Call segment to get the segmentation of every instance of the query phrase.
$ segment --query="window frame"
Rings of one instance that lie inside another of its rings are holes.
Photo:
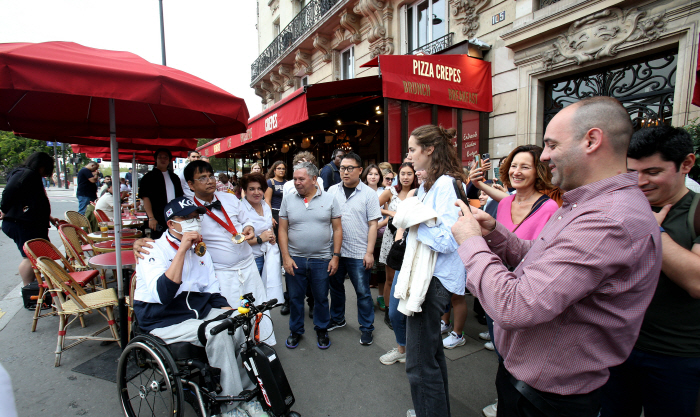
[[[355,79],[355,64],[354,49],[354,45],[350,45],[350,46],[340,52],[340,80]],[[344,55],[349,51],[350,64],[349,66],[350,74],[345,74]]]
[[[406,55],[421,47],[434,41],[434,26],[432,22],[434,14],[433,11],[433,0],[418,0],[411,4],[406,6],[406,12],[404,16],[405,24],[405,31],[407,48]],[[418,45],[418,13],[417,9],[419,5],[426,3],[428,3],[428,14],[430,21],[429,25],[428,38],[426,43],[422,45]],[[441,19],[445,24],[445,34],[449,34],[449,3],[445,0],[444,16],[435,16]],[[408,16],[411,15],[410,23]]]

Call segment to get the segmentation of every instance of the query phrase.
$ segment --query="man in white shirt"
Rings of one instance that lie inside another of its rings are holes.
[[[266,290],[256,266],[250,245],[246,242],[238,244],[232,240],[236,234],[241,233],[246,240],[255,238],[255,231],[245,209],[235,195],[224,192],[216,192],[216,178],[210,164],[203,161],[193,161],[186,166],[184,173],[189,185],[195,192],[194,203],[207,209],[203,217],[201,234],[213,261],[215,272],[221,288],[221,294],[233,305],[237,305],[241,294],[252,293],[256,300],[267,300]],[[276,343],[270,320],[263,320],[260,325],[261,333],[261,340],[267,338],[266,343],[272,345]],[[143,259],[142,254],[148,254],[150,239],[143,239],[135,242],[134,247],[138,257]]]
[[[104,182],[107,186],[107,190],[98,200],[95,206],[95,210],[100,210],[104,212],[110,219],[114,218],[113,190],[112,182]]]
[[[188,156],[186,159],[186,165],[182,167],[175,171],[175,174],[180,178],[183,191],[184,195],[190,199],[194,198],[194,193],[188,185],[187,181],[184,176],[184,170],[189,163],[193,161],[200,160],[201,154],[195,150],[191,150],[193,151],[189,151]]]

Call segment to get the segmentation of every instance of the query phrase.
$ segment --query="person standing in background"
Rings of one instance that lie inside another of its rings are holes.
[[[148,226],[151,230],[151,237],[155,239],[159,238],[163,232],[167,230],[167,225],[163,211],[166,205],[175,198],[185,195],[181,186],[179,177],[169,170],[170,163],[172,159],[172,154],[167,148],[160,148],[154,152],[155,165],[152,171],[148,172],[142,179],[139,185],[139,196],[143,202],[145,210],[148,216]]]
[[[274,220],[273,225],[276,234],[276,232],[279,221],[279,213],[283,195],[284,186],[286,182],[285,178],[286,170],[286,164],[281,161],[275,161],[267,173],[267,189],[265,192],[265,200],[271,209],[272,211],[272,216]]]
[[[97,185],[98,177],[96,173],[98,166],[97,162],[91,161],[83,168],[78,172],[77,179],[77,189],[76,193],[79,203],[78,213],[84,215],[88,204],[93,201],[97,200]]]
[[[194,192],[190,189],[184,176],[184,170],[187,165],[188,164],[193,161],[200,160],[201,156],[199,152],[195,150],[190,150],[188,154],[185,165],[174,172],[179,178],[181,185],[182,191],[185,196],[191,199],[194,197]]]
[[[341,175],[339,171],[339,167],[342,159],[344,158],[345,154],[344,150],[340,149],[335,149],[332,154],[332,161],[325,165],[321,171],[320,177],[323,181],[324,190],[326,191],[332,186],[341,182]]]

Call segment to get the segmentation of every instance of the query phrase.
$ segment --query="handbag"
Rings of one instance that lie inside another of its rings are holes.
[[[408,233],[408,229],[405,229],[401,240],[394,241],[387,255],[386,264],[389,267],[397,271],[401,269],[405,253],[406,247],[406,241]]]

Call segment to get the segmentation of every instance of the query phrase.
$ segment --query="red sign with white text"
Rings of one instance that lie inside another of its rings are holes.
[[[381,72],[384,97],[472,110],[490,113],[493,109],[492,96],[491,64],[489,62],[469,57],[465,55],[427,55],[423,56],[407,55],[379,55],[379,64]]]

